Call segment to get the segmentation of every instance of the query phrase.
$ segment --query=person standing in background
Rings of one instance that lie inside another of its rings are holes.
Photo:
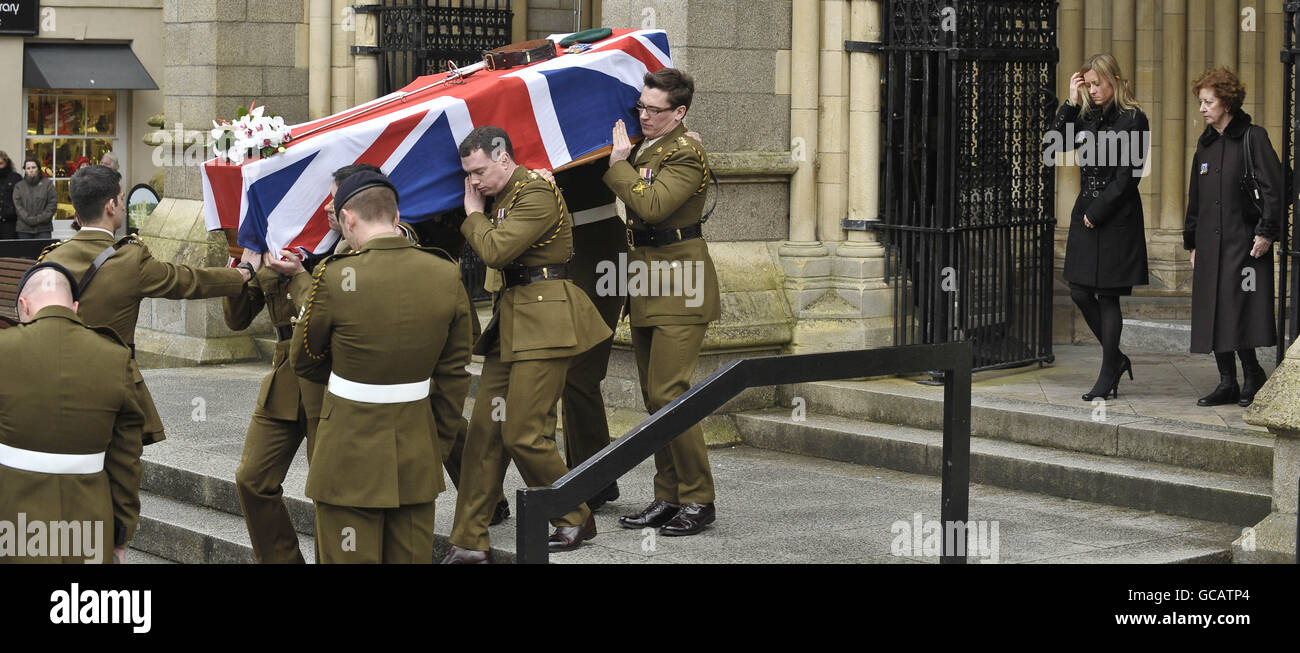
[[[1192,84],[1206,128],[1198,140],[1191,168],[1183,247],[1189,251],[1193,272],[1191,336],[1191,353],[1214,353],[1220,378],[1214,390],[1196,403],[1203,407],[1235,403],[1248,407],[1267,378],[1254,349],[1275,345],[1273,244],[1282,229],[1277,218],[1283,204],[1283,169],[1264,129],[1253,126],[1251,116],[1240,109],[1247,91],[1236,75],[1224,67],[1202,73]],[[1238,387],[1234,355],[1242,363],[1243,383]]]
[[[16,231],[19,239],[50,239],[53,231],[53,218],[57,209],[57,194],[52,180],[43,176],[38,162],[34,159],[26,159],[24,166],[24,179],[13,187],[13,199],[17,216]]]
[[[15,185],[22,180],[22,175],[18,173],[12,160],[6,152],[0,150],[0,240],[16,239],[16,225],[17,221],[16,208],[13,200]]]

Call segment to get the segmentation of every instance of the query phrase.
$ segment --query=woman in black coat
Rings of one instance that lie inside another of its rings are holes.
[[[1143,210],[1138,189],[1149,146],[1149,121],[1134,98],[1113,56],[1102,54],[1091,57],[1079,72],[1070,77],[1070,99],[1059,109],[1046,142],[1060,144],[1061,149],[1074,149],[1081,172],[1081,190],[1072,211],[1063,274],[1071,289],[1071,296],[1102,347],[1103,362],[1093,389],[1081,397],[1086,401],[1118,394],[1119,377],[1126,371],[1132,379],[1131,361],[1119,351],[1122,321],[1119,297],[1131,294],[1132,286],[1148,284],[1148,274]],[[1087,89],[1087,107],[1081,106],[1081,88]]]
[[[1191,170],[1183,244],[1190,252],[1193,271],[1191,352],[1214,353],[1220,376],[1219,386],[1196,403],[1202,407],[1229,404],[1249,405],[1267,377],[1256,356],[1254,348],[1276,345],[1272,243],[1278,238],[1283,189],[1281,165],[1265,130],[1251,125],[1251,117],[1240,109],[1246,93],[1239,79],[1225,67],[1204,72],[1193,84],[1207,127],[1198,142]],[[1258,200],[1246,188],[1245,143],[1248,136],[1252,170],[1259,192]],[[1242,365],[1243,381],[1239,388],[1236,380],[1234,350]]]

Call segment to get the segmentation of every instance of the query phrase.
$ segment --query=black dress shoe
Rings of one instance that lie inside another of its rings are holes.
[[[617,482],[614,482],[586,502],[590,510],[594,512],[608,502],[619,499],[620,493]]]
[[[490,526],[494,526],[500,524],[511,516],[508,502],[503,500],[495,506],[490,522]]]
[[[697,534],[707,525],[715,522],[715,511],[713,503],[705,504],[689,503],[683,504],[674,518],[662,526],[658,531],[660,535],[669,536],[685,536]]]
[[[1232,404],[1237,403],[1240,398],[1240,390],[1235,377],[1225,377],[1221,376],[1220,382],[1213,392],[1197,401],[1197,405],[1205,407]]]
[[[440,563],[443,564],[489,564],[488,552],[463,549],[453,546],[449,552]]]
[[[620,517],[619,522],[620,526],[628,529],[653,528],[661,526],[671,520],[682,506],[657,499],[636,515],[628,515]]]
[[[548,539],[548,548],[551,553],[571,550],[577,548],[584,541],[594,538],[597,533],[593,515],[589,515],[581,526],[567,527],[557,527],[555,531]]]
[[[1243,376],[1243,381],[1241,385],[1239,402],[1237,402],[1239,406],[1247,407],[1252,404],[1257,393],[1268,379],[1262,368],[1256,370],[1245,370]]]

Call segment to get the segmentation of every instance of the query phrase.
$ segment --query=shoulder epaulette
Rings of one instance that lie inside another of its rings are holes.
[[[43,262],[43,260],[47,254],[62,245],[68,242],[68,240],[62,240],[51,244],[44,248],[38,257],[36,262]]]
[[[143,240],[136,234],[127,234],[127,235],[118,240],[115,244],[116,247],[121,247],[128,244],[134,244],[144,246],[145,244]]]
[[[98,334],[106,338],[123,347],[128,347],[127,343],[120,336],[113,328],[106,326],[89,326],[89,328]]]
[[[416,246],[416,249],[433,254],[454,263],[458,263],[459,261],[444,249],[432,246]]]

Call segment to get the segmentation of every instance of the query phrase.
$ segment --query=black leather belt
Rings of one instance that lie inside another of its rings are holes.
[[[292,339],[294,326],[293,325],[277,326],[276,329],[278,341],[287,341]]]
[[[627,229],[628,244],[633,247],[656,247],[668,245],[690,239],[702,237],[702,223],[698,223],[684,227],[669,229],[653,229],[649,230]]]
[[[504,287],[508,288],[513,286],[524,285],[537,281],[561,279],[567,279],[569,275],[567,264],[548,264],[550,265],[506,267],[502,272]]]

